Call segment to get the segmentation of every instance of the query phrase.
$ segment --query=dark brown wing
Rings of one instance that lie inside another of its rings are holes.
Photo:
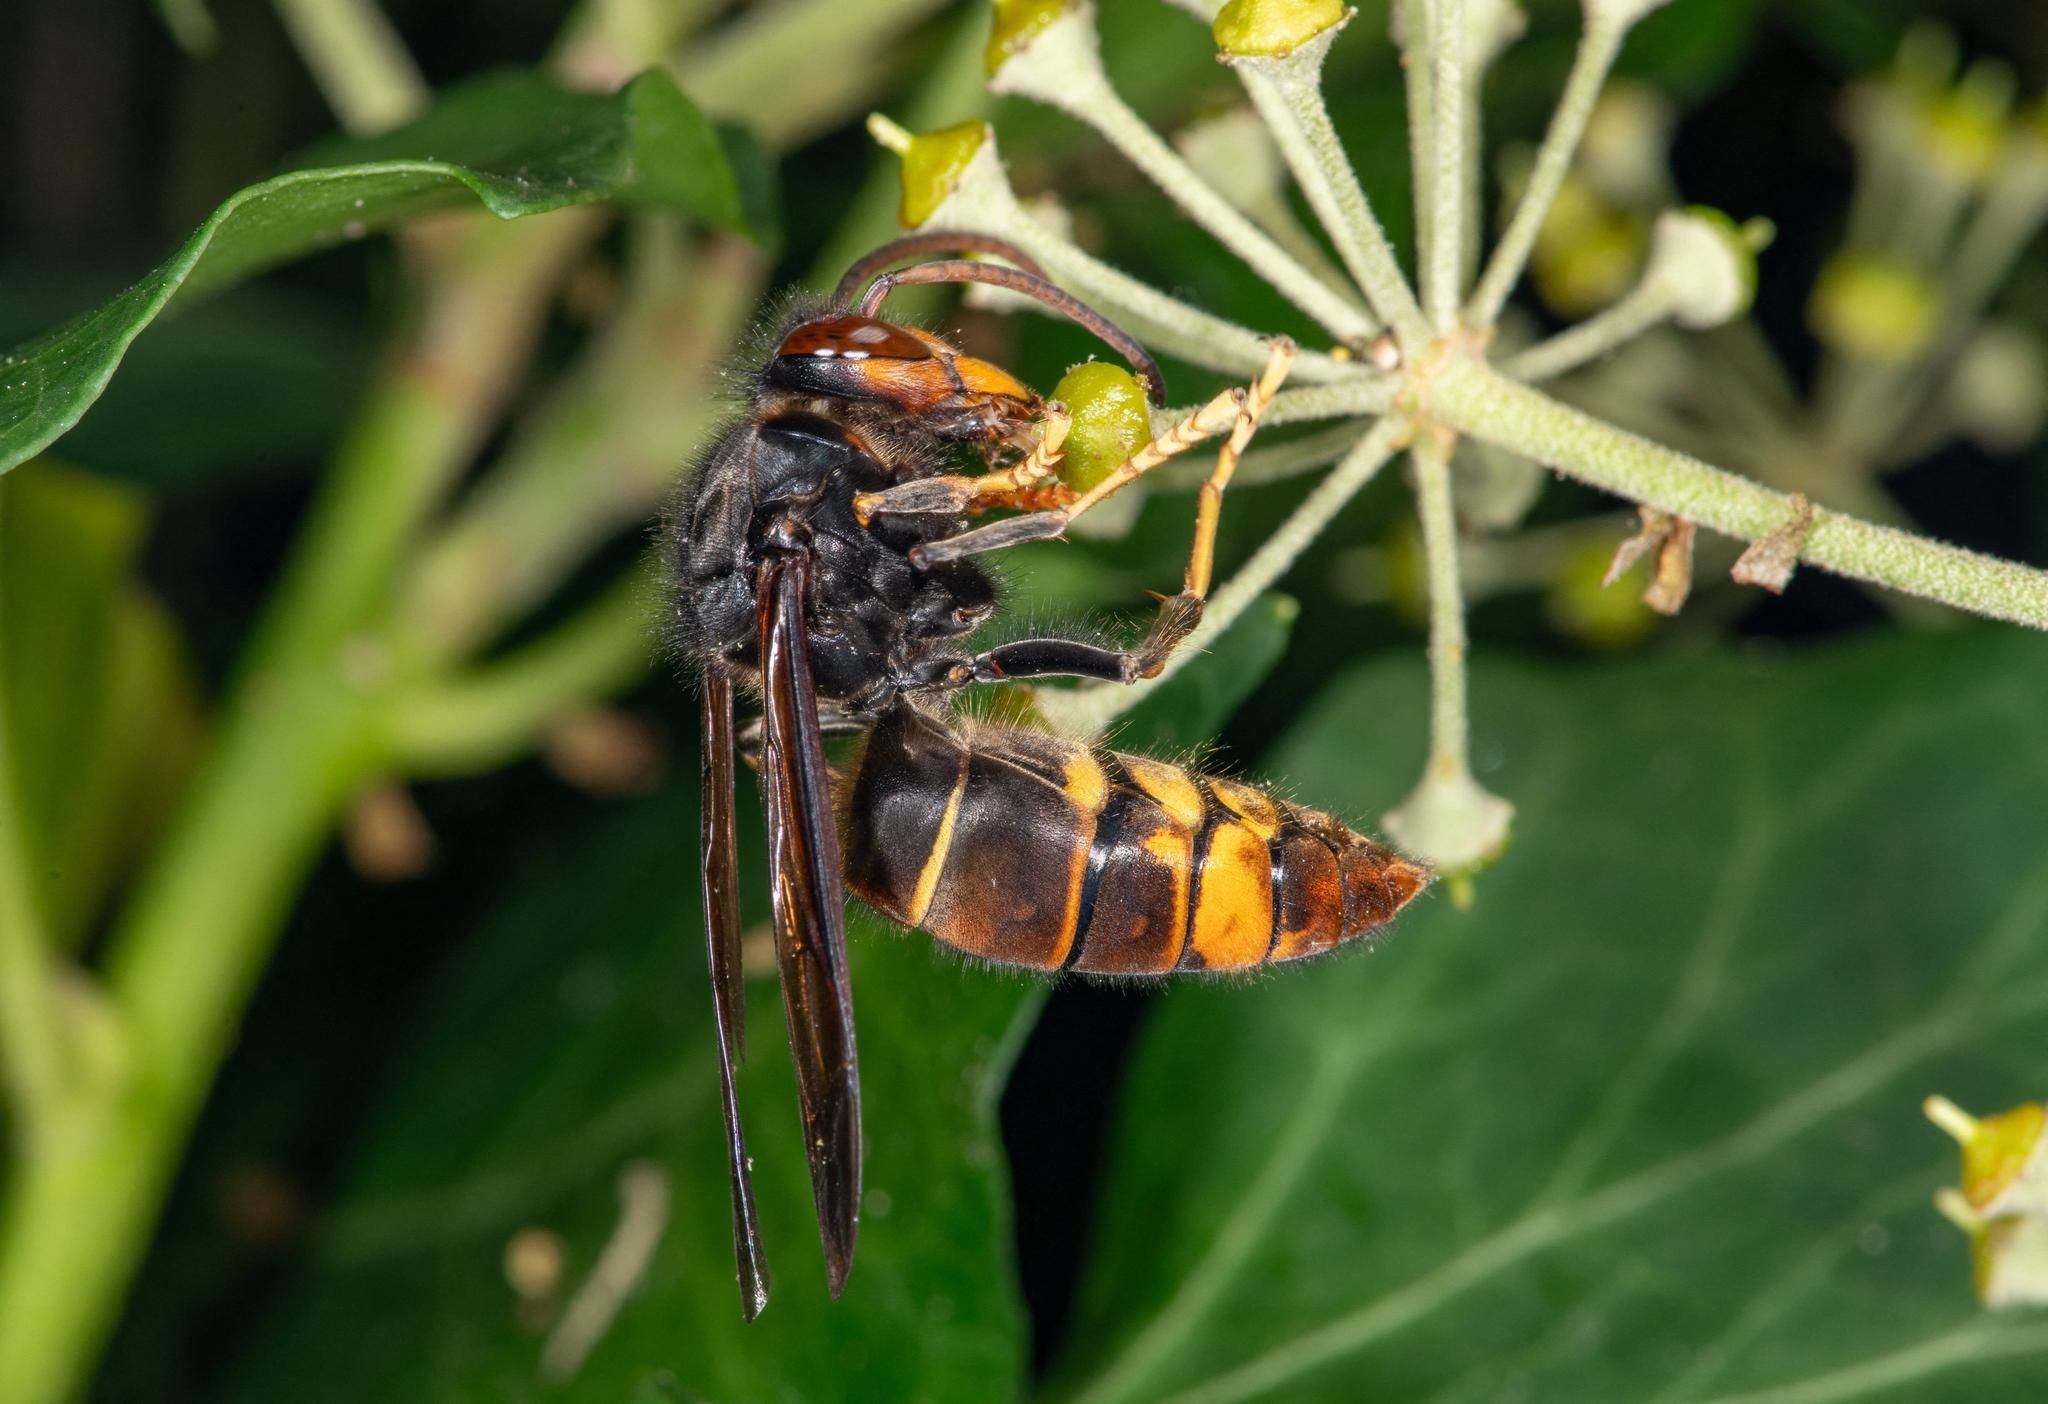
[[[757,1218],[733,1072],[744,1051],[744,1017],[735,822],[734,705],[731,680],[707,674],[702,683],[702,756],[701,866],[704,912],[717,1035],[720,1085],[730,1167],[734,1246],[744,1315],[749,1322],[759,1315],[768,1300],[769,1281]]]
[[[765,730],[761,774],[770,844],[770,868],[777,950],[815,1200],[832,1296],[839,1296],[850,1268],[856,1239],[861,1170],[859,1092],[851,998],[845,952],[843,867],[804,626],[808,561],[802,554],[774,556],[763,564],[757,582]]]

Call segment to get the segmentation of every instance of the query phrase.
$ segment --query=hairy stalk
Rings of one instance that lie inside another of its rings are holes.
[[[1355,445],[1369,425],[1360,420],[1347,420],[1277,445],[1255,446],[1246,452],[1232,481],[1232,491],[1285,481],[1337,462]],[[1208,478],[1211,465],[1199,463],[1169,464],[1154,474],[1154,491],[1169,492],[1196,491]]]
[[[1040,711],[1054,729],[1073,735],[1095,737],[1199,654],[1263,594],[1273,588],[1343,507],[1372,479],[1413,431],[1406,417],[1391,415],[1378,420],[1227,582],[1213,593],[1200,625],[1172,656],[1159,677],[1128,686],[1098,685],[1066,690],[1042,688],[1035,693]]]
[[[373,0],[273,0],[280,17],[343,129],[355,135],[374,134],[405,123],[425,110],[432,94],[403,44]]]
[[[1589,15],[1565,89],[1543,140],[1509,225],[1495,248],[1465,309],[1465,324],[1476,328],[1492,326],[1523,272],[1543,222],[1563,182],[1606,77],[1628,28],[1605,10]]]
[[[1155,289],[1088,254],[1029,215],[1011,193],[990,140],[973,158],[955,190],[927,223],[932,228],[982,229],[1009,238],[1037,260],[1062,285],[1156,349],[1205,367],[1231,374],[1255,375],[1266,365],[1269,355],[1265,338],[1251,329],[1203,311]],[[1296,356],[1290,381],[1304,383],[1361,382],[1371,378],[1366,368],[1305,349]]]
[[[1435,75],[1428,42],[1431,21],[1430,0],[1393,0],[1401,49],[1410,154],[1414,232],[1417,250],[1416,273],[1418,284],[1433,236],[1433,218],[1437,202],[1430,186],[1437,166],[1432,148],[1434,102],[1431,87]]]
[[[1476,360],[1458,359],[1441,366],[1422,389],[1424,411],[1434,421],[1541,462],[1579,480],[1750,542],[1788,525],[1795,513],[1790,497],[1597,420],[1503,376]],[[2048,629],[2048,573],[1823,509],[1816,509],[1797,558],[1832,572],[1991,617]]]
[[[1403,349],[1414,355],[1429,338],[1420,308],[1331,122],[1322,92],[1322,64],[1338,32],[1334,28],[1283,58],[1243,58],[1232,65],[1343,263],[1381,320],[1390,326]]]
[[[1238,256],[1266,282],[1341,341],[1362,341],[1377,329],[1358,309],[1337,295],[1213,189],[1117,95],[1100,63],[1092,5],[1079,5],[1052,22],[1023,51],[1010,57],[991,82],[992,91],[1029,97],[1063,111],[1096,129],[1196,222]]]
[[[1670,290],[1659,282],[1645,280],[1602,311],[1544,341],[1512,355],[1498,364],[1502,373],[1527,383],[1536,383],[1560,376],[1609,352],[1669,318],[1674,301]]]
[[[1411,450],[1427,577],[1429,609],[1429,659],[1432,687],[1431,734],[1427,773],[1429,780],[1456,781],[1469,779],[1469,732],[1467,690],[1465,606],[1460,581],[1457,532],[1450,477],[1451,436],[1438,432],[1420,434]]]
[[[1430,85],[1429,197],[1431,204],[1430,233],[1419,264],[1423,304],[1432,326],[1441,333],[1451,330],[1457,322],[1465,215],[1463,209],[1466,180],[1464,149],[1468,105],[1464,0],[1428,0],[1430,53],[1433,70]]]
[[[1456,436],[1438,424],[1419,430],[1411,451],[1425,558],[1429,605],[1429,655],[1432,699],[1430,748],[1420,781],[1400,806],[1382,816],[1383,828],[1399,847],[1437,863],[1449,878],[1452,900],[1461,907],[1470,901],[1470,874],[1493,858],[1506,842],[1514,806],[1477,785],[1469,766],[1465,609],[1450,472],[1450,455]]]
[[[1267,427],[1341,417],[1355,417],[1385,413],[1391,406],[1399,384],[1391,376],[1361,377],[1347,382],[1280,391],[1260,420]]]

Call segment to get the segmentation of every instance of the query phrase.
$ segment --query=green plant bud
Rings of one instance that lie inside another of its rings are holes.
[[[2015,453],[2035,441],[2048,421],[2048,357],[2032,332],[2014,324],[1993,322],[1979,328],[1964,348],[1942,394],[1947,409],[1959,430],[1994,453]]]
[[[1669,150],[1677,116],[1669,98],[1644,84],[1617,78],[1603,90],[1591,113],[1573,167],[1606,202],[1624,207],[1645,208],[1666,204],[1673,181],[1669,168]]]
[[[1571,552],[1545,594],[1545,616],[1555,630],[1577,643],[1596,650],[1622,650],[1640,642],[1656,627],[1657,615],[1642,602],[1639,589],[1624,581],[1604,585],[1612,551],[1596,541]]]
[[[1072,423],[1064,445],[1059,475],[1070,487],[1085,493],[1152,438],[1152,425],[1145,392],[1136,377],[1120,366],[1092,360],[1071,368],[1055,387],[1053,399],[1066,405]]]
[[[1447,890],[1455,906],[1469,906],[1472,899],[1470,883],[1462,882],[1498,859],[1509,842],[1514,805],[1487,790],[1467,773],[1447,774],[1430,771],[1401,805],[1381,816],[1383,829],[1399,850],[1430,863],[1447,882]]]
[[[1767,244],[1775,231],[1766,220],[1739,226],[1725,213],[1706,206],[1692,206],[1681,212],[1669,212],[1658,219],[1653,234],[1652,261],[1656,276],[1673,297],[1672,317],[1680,326],[1698,330],[1720,325],[1746,314],[1753,301],[1756,283],[1756,252]]]
[[[1604,204],[1576,172],[1565,178],[1541,228],[1531,260],[1531,276],[1546,304],[1566,319],[1581,317],[1612,303],[1632,285],[1642,265],[1645,241],[1644,223],[1639,215]]]
[[[903,226],[914,229],[924,224],[954,191],[965,168],[989,137],[988,125],[979,121],[968,121],[913,136],[891,123],[870,118],[869,128],[883,145],[896,152],[901,160],[901,199],[898,214]]]
[[[1881,255],[1843,251],[1830,260],[1817,281],[1808,305],[1808,324],[1823,342],[1838,352],[1878,362],[1898,362],[1912,358],[1926,348],[1932,336],[1937,316],[1936,294],[1927,279],[1915,270]]]
[[[1280,58],[1348,20],[1350,12],[1340,0],[1230,0],[1217,15],[1211,30],[1219,50],[1226,58],[1249,57]]]
[[[1918,107],[1920,132],[1927,151],[1939,165],[1967,184],[1981,184],[1997,165],[2005,148],[2008,117],[2012,106],[2013,82],[2010,72],[1998,65],[1976,64],[1955,87],[1930,94]]]
[[[1957,1140],[1961,1148],[1960,1190],[1964,1201],[1974,1215],[1988,1219],[2014,1214],[2048,1215],[2048,1103],[2028,1102],[2000,1113],[1975,1118],[1944,1097],[1927,1098],[1922,1108],[1930,1120]]]
[[[1943,1096],[1931,1096],[1922,1105],[1927,1116],[1961,1145],[1960,1188],[1945,1188],[1936,1195],[1936,1207],[1971,1238],[1976,1291],[1988,1307],[2048,1304],[2048,1104],[2030,1102],[1991,1116],[1974,1117]]]
[[[1385,603],[1405,622],[1414,627],[1423,627],[1428,621],[1428,607],[1426,563],[1419,527],[1412,519],[1402,519],[1390,532],[1383,545]]]
[[[991,32],[984,51],[984,70],[992,77],[1012,57],[1030,44],[1032,40],[1070,8],[1070,0],[994,0]]]

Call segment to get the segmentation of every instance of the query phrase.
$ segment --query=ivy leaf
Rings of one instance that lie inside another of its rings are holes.
[[[740,1319],[695,863],[696,818],[686,785],[621,808],[573,849],[527,865],[426,1005],[433,1012],[360,1138],[355,1163],[314,1229],[310,1266],[283,1290],[221,1397],[232,1400],[661,1399],[671,1379],[680,1399],[953,1399],[994,1396],[1022,1377],[1022,1320],[1015,1296],[993,1100],[1037,1003],[1037,987],[1012,976],[968,968],[872,917],[856,919],[849,941],[867,1120],[866,1194],[856,1267],[840,1302],[827,1298],[778,989],[772,976],[748,981],[748,1056],[740,1086],[774,1288],[767,1312],[750,1326]],[[652,1260],[571,1381],[550,1381],[540,1367],[546,1336],[620,1224],[620,1175],[636,1163],[654,1167],[668,1184],[666,1219]],[[509,1241],[523,1228],[555,1234],[566,1249],[564,1276],[552,1312],[523,1311],[502,1266]],[[758,869],[749,888],[750,918],[766,920]],[[743,843],[758,848],[759,819],[742,813]]]
[[[611,95],[571,92],[524,71],[491,75],[452,89],[422,120],[377,139],[336,143],[311,151],[296,169],[243,189],[227,199],[177,253],[140,282],[86,315],[0,357],[0,473],[34,455],[74,425],[104,390],[132,341],[167,309],[267,268],[433,211],[477,201],[499,218],[512,219],[579,204],[610,203],[663,209],[763,238],[761,181],[739,174],[720,133],[665,74],[651,70]]]
[[[132,578],[148,514],[135,490],[83,473],[39,462],[0,485],[0,607],[6,614],[0,637],[0,688],[6,693],[16,794],[34,873],[42,881],[37,903],[48,915],[54,940],[66,950],[79,946],[124,861],[144,846],[164,817],[198,745],[197,691],[169,613]]]
[[[1146,1032],[1127,1086],[1093,1261],[1052,1397],[1073,1401],[1358,1400],[1793,1401],[2022,1399],[2048,1381],[2048,1318],[1978,1309],[1966,1241],[1928,1206],[1954,1172],[1954,1147],[1921,1122],[1920,1099],[1934,1089],[1979,1106],[2007,1106],[2048,1090],[2048,896],[2039,718],[2048,658],[2036,637],[1985,631],[1959,637],[1896,639],[1802,656],[1711,656],[1562,672],[1481,659],[1473,680],[1475,747],[1488,784],[1519,804],[1514,845],[1480,880],[1473,911],[1422,902],[1378,948],[1256,983],[1176,988]],[[1408,661],[1356,669],[1323,693],[1265,766],[1307,798],[1360,818],[1381,812],[1408,782],[1429,709],[1424,671]]]
[[[751,1326],[740,1321],[695,865],[696,814],[685,784],[620,809],[574,850],[515,865],[519,877],[424,1007],[433,1011],[358,1140],[355,1162],[313,1228],[309,1267],[279,1291],[220,1397],[231,1400],[645,1399],[999,1401],[1023,1390],[1027,1333],[1014,1279],[1009,1199],[995,1109],[1012,1058],[1035,1018],[1048,983],[967,964],[853,905],[849,940],[866,1118],[865,1201],[856,1265],[840,1302],[827,1299],[779,994],[772,973],[748,981],[748,1055],[739,1087],[774,1286],[768,1310]],[[552,1385],[541,1372],[544,1332],[519,1305],[501,1264],[515,1233],[533,1227],[558,1235],[566,1247],[565,1293],[582,1281],[620,1221],[619,1176],[631,1164],[653,1165],[668,1181],[668,1219],[652,1262],[573,1380]],[[1162,716],[1209,736],[1279,654],[1292,601],[1272,595],[1184,671],[1185,691]],[[741,848],[757,859],[761,822],[742,783]],[[765,881],[756,862],[746,869],[749,916],[765,924]],[[1153,750],[1168,744],[1141,712],[1123,741]]]

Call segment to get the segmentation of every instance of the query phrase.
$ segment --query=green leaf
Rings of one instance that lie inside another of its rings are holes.
[[[1956,1171],[1956,1149],[1921,1119],[1925,1093],[1996,1109],[2048,1091],[2048,875],[2039,720],[2048,662],[2038,637],[1987,632],[1893,640],[1799,656],[1713,656],[1564,671],[1480,658],[1473,681],[1475,748],[1487,783],[1519,804],[1514,842],[1464,913],[1440,899],[1419,904],[1380,948],[1257,983],[1176,989],[1146,1032],[1128,1083],[1093,1261],[1055,1397],[1106,1401],[1360,1400],[1952,1401],[2035,1398],[2048,1374],[2048,1323],[2040,1313],[1987,1314],[1974,1303],[1967,1243],[1928,1204]],[[1268,761],[1304,797],[1359,818],[1379,813],[1410,783],[1429,703],[1420,663],[1358,668],[1326,691]]]
[[[32,864],[44,883],[38,899],[61,946],[80,943],[120,867],[157,826],[182,778],[196,743],[195,689],[170,617],[131,578],[146,519],[143,503],[132,490],[86,474],[38,463],[0,485],[7,498],[0,519],[0,608],[6,609],[0,687],[6,689],[16,788]]]
[[[203,0],[154,0],[158,16],[179,46],[188,55],[199,56],[211,53],[218,43],[218,28]]]
[[[180,250],[141,282],[79,319],[0,357],[0,473],[34,455],[75,424],[104,389],[132,341],[166,309],[269,267],[474,198],[499,218],[510,219],[579,204],[612,203],[670,210],[724,228],[762,233],[750,220],[761,203],[756,181],[738,176],[716,129],[665,74],[650,70],[612,95],[570,92],[523,71],[489,76],[452,89],[421,121],[377,139],[329,144],[306,155],[299,168],[243,189],[225,201]]]
[[[1750,50],[1761,6],[1759,0],[1688,0],[1682,4],[1669,4],[1651,13],[1630,33],[1618,71],[1648,83],[1680,101],[1699,101],[1712,93],[1732,75]]]
[[[182,309],[135,342],[90,414],[64,437],[64,461],[160,490],[191,490],[221,475],[310,473],[338,438],[372,364],[372,346],[361,309],[273,281],[256,280]],[[0,344],[52,325],[72,309],[116,294],[123,282],[100,271],[60,273],[42,264],[0,262]],[[193,413],[193,406],[234,404],[233,414]]]
[[[1038,985],[963,965],[928,942],[862,916],[850,935],[867,1135],[866,1192],[857,1261],[842,1301],[827,1299],[780,1002],[773,976],[748,981],[748,1056],[740,1086],[775,1291],[764,1317],[749,1327],[740,1320],[695,868],[696,814],[679,787],[614,813],[576,850],[522,865],[502,904],[425,1005],[434,1012],[358,1142],[360,1154],[314,1231],[313,1264],[283,1291],[223,1398],[257,1400],[631,1399],[952,1400],[1005,1398],[1022,1379],[1024,1330],[1012,1280],[1007,1204],[993,1105],[1010,1058],[1038,1003]],[[500,1264],[510,1235],[527,1226],[559,1233],[567,1247],[565,1292],[575,1293],[618,1223],[621,1169],[644,1160],[668,1178],[668,1222],[650,1266],[569,1387],[551,1387],[540,1372],[543,1334],[526,1326]],[[758,847],[759,820],[741,814],[746,843]],[[750,919],[766,919],[756,873]]]
[[[1884,66],[1892,59],[1905,32],[1914,24],[1930,19],[1930,7],[1921,0],[1807,0],[1800,5],[1783,7],[1775,17],[1803,41],[1828,68],[1842,77],[1860,77]]]
[[[1280,593],[1269,593],[1257,599],[1209,648],[1206,655],[1172,676],[1126,715],[1114,739],[1121,748],[1131,743],[1125,738],[1142,738],[1144,748],[1166,754],[1182,753],[1211,744],[1219,731],[1278,664],[1285,653],[1293,625],[1300,612],[1298,601]]]

